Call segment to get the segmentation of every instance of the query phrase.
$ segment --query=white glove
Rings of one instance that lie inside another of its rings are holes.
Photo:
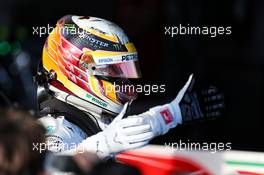
[[[175,127],[180,124],[197,121],[213,119],[218,117],[222,115],[224,107],[224,98],[223,94],[219,92],[217,88],[212,86],[201,90],[195,88],[193,75],[190,75],[188,80],[184,86],[179,92],[176,98],[170,103],[161,106],[157,106],[142,114],[135,116],[131,117],[139,117],[144,118],[144,123],[150,123],[154,137],[160,135],[167,133],[170,129]]]
[[[144,118],[143,122],[145,123],[149,123],[151,125],[151,129],[153,133],[154,137],[160,135],[167,133],[170,129],[176,127],[177,125],[182,123],[182,118],[181,111],[179,105],[179,103],[182,99],[185,92],[188,88],[192,80],[193,75],[190,75],[190,76],[187,82],[184,86],[180,91],[177,96],[171,103],[160,106],[157,106],[152,108],[148,111],[139,115],[131,116],[128,118]]]
[[[104,130],[95,135],[88,138],[81,143],[78,148],[78,151],[91,151],[96,152],[98,156],[102,158],[112,156],[117,153],[137,148],[141,147],[147,144],[150,139],[154,137],[153,133],[151,129],[150,123],[145,123],[143,118],[139,117],[123,118],[124,114],[125,115],[128,103],[123,106],[124,107],[120,114],[116,117],[108,127]]]
[[[80,146],[87,151],[95,151],[99,156],[104,157],[110,156],[117,153],[141,147],[147,144],[153,137],[167,133],[170,129],[175,127],[179,124],[194,120],[213,118],[221,115],[221,111],[224,106],[223,99],[223,95],[219,93],[215,86],[198,93],[193,89],[194,82],[193,75],[190,75],[188,80],[184,86],[179,92],[176,98],[170,103],[161,106],[157,106],[144,113],[138,115],[128,116],[127,118],[123,118],[126,112],[128,104],[126,104],[121,112],[105,130],[97,134],[86,139]],[[198,95],[202,98],[199,100]]]

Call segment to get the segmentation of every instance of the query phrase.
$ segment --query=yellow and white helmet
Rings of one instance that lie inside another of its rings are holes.
[[[138,55],[136,49],[121,28],[109,21],[100,18],[84,16],[67,15],[60,19],[54,29],[49,35],[43,48],[42,63],[44,70],[52,76],[48,81],[48,86],[51,91],[60,92],[56,97],[69,103],[85,110],[97,109],[101,112],[107,112],[114,115],[119,113],[122,109],[125,103],[136,98],[136,93],[131,91],[117,91],[115,86],[119,83],[123,85],[127,83],[127,79],[132,78],[137,78],[141,77],[138,62]]]

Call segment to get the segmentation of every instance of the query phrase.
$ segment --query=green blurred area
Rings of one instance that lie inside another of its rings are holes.
[[[17,55],[21,50],[21,43],[29,37],[29,32],[30,32],[28,28],[21,26],[19,26],[14,28],[7,26],[0,26],[0,56],[5,56],[9,54],[13,55]]]

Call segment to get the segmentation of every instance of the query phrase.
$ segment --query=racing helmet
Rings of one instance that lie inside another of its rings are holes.
[[[43,50],[41,66],[45,72],[47,85],[48,89],[54,92],[53,95],[57,98],[84,110],[89,111],[93,110],[98,113],[106,112],[113,115],[118,114],[122,109],[124,104],[136,98],[136,93],[130,89],[122,88],[115,87],[129,84],[129,79],[141,78],[138,61],[138,55],[135,46],[131,43],[126,35],[120,27],[113,23],[104,19],[95,17],[85,16],[68,15],[63,17],[57,22],[56,26],[49,35],[45,43]]]

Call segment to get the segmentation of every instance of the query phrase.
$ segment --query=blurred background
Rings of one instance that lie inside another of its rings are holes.
[[[56,1],[48,0],[44,1],[26,0],[0,0],[0,106],[17,105],[25,109],[36,110],[36,87],[32,80],[32,76],[36,73],[36,68],[39,61],[44,43],[47,35],[40,37],[33,34],[33,27],[38,27],[50,25],[54,26],[59,18],[67,14],[86,15],[104,18],[114,22],[121,26],[135,45],[139,53],[141,70],[143,75],[142,84],[166,84],[166,92],[161,94],[152,94],[148,96],[141,94],[134,106],[133,113],[140,113],[155,105],[162,104],[173,99],[188,77],[190,73],[194,72],[200,85],[214,85],[220,88],[225,95],[227,108],[225,116],[219,120],[203,123],[177,127],[166,135],[153,140],[153,144],[164,144],[164,142],[176,142],[180,140],[188,142],[232,142],[232,149],[259,151],[264,151],[264,140],[262,134],[264,120],[262,109],[264,93],[264,19],[264,1],[258,0],[228,0],[224,1],[198,0],[129,0],[83,1],[79,0],[69,1]],[[224,35],[214,38],[207,36],[197,36],[191,35],[171,37],[164,35],[164,26],[179,26],[179,24],[190,24],[190,26],[232,26],[232,35]]]

